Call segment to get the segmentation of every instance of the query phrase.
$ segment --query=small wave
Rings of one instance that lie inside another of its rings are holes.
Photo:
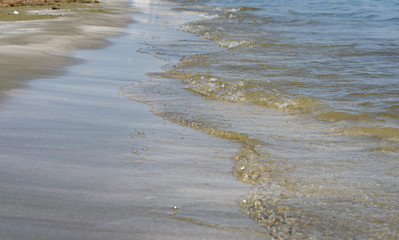
[[[192,33],[197,35],[201,38],[210,40],[220,47],[225,48],[233,49],[234,48],[247,46],[248,47],[252,47],[257,45],[255,41],[245,39],[229,38],[230,37],[224,33],[228,30],[222,28],[216,29],[212,28],[205,24],[192,23],[181,26],[181,31]],[[216,16],[213,16],[209,18],[216,18]]]
[[[204,10],[198,6],[196,7],[197,6],[192,6],[190,7],[177,7],[172,9],[173,11],[180,12],[201,12]]]
[[[317,117],[321,120],[329,121],[333,122],[344,121],[368,121],[366,122],[376,121],[376,119],[368,114],[351,114],[343,112],[326,112],[322,113],[319,113]]]
[[[277,92],[277,90],[267,83],[261,83],[242,80],[238,80],[226,79],[210,75],[198,74],[193,74],[175,71],[170,71],[174,78],[181,79],[182,83],[186,85],[186,89],[206,97],[222,101],[241,103],[251,103],[289,112],[304,113],[308,113],[313,112],[321,108],[319,101],[313,98],[303,96],[291,97],[285,96]]]
[[[228,9],[228,12],[238,12],[253,11],[258,11],[262,10],[262,9],[254,7],[249,7],[243,6],[241,7],[240,7]]]
[[[362,136],[373,137],[385,140],[396,141],[394,142],[399,142],[399,130],[398,128],[388,127],[374,127],[362,126],[358,126],[356,127],[350,127],[337,130],[338,132],[346,135],[355,136]]]
[[[213,14],[205,13],[201,13],[198,15],[200,18],[207,19],[214,19],[219,17],[219,14]]]
[[[399,17],[393,17],[395,18],[390,18],[384,21],[391,22],[399,22]]]
[[[389,107],[383,110],[382,112],[378,113],[378,116],[391,118],[394,119],[399,119],[399,107],[398,105],[394,105],[394,106]]]
[[[254,45],[253,42],[254,41],[243,40],[225,39],[226,40],[217,41],[217,45],[224,48],[235,48],[245,46],[249,46]]]

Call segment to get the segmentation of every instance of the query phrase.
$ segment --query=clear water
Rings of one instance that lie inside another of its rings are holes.
[[[237,143],[241,146],[231,158],[234,163],[233,174],[241,181],[254,186],[239,202],[243,211],[265,228],[277,239],[399,239],[399,3],[393,0],[329,1],[199,0],[177,0],[166,2],[135,0],[133,5],[151,16],[148,20],[137,15],[137,20],[147,22],[149,26],[148,40],[142,44],[141,52],[151,54],[167,61],[163,72],[149,73],[149,79],[124,87],[123,92],[132,99],[150,104],[154,113],[170,121]]]

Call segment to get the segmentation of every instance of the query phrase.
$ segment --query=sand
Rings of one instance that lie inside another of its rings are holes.
[[[91,13],[86,22],[69,17],[34,21],[12,22],[2,25],[2,44],[0,48],[2,96],[0,105],[0,239],[221,239],[269,239],[263,229],[241,212],[238,201],[241,195],[246,193],[249,187],[236,180],[231,173],[232,163],[230,158],[238,149],[235,144],[176,125],[151,114],[149,106],[128,99],[119,93],[121,86],[145,79],[147,72],[160,71],[165,62],[150,55],[137,53],[148,27],[145,22],[133,23],[122,29],[127,20],[119,4],[107,6],[114,12],[106,15],[107,22],[102,14]],[[72,51],[76,49],[106,47],[101,49]],[[23,39],[23,43],[15,44],[16,39]],[[106,36],[120,36],[101,40]],[[31,33],[25,29],[35,29]]]
[[[108,45],[104,38],[120,34],[124,26],[133,20],[125,14],[129,13],[126,2],[116,0],[93,4],[73,3],[61,3],[38,6],[21,6],[9,8],[0,7],[0,29],[2,33],[0,37],[0,101],[7,95],[12,94],[9,90],[14,90],[24,87],[25,80],[56,75],[66,66],[79,62],[70,56],[71,51],[79,49],[96,48]],[[10,14],[17,10],[19,14]],[[58,9],[51,9],[56,5]]]

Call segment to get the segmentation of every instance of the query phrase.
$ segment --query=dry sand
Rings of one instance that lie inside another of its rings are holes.
[[[149,112],[149,107],[119,95],[119,88],[124,85],[142,80],[147,72],[159,70],[164,62],[151,56],[137,53],[146,29],[146,23],[131,24],[123,36],[110,39],[111,45],[103,49],[79,51],[71,57],[70,51],[78,48],[103,46],[104,40],[98,40],[98,36],[108,36],[121,32],[120,26],[127,21],[125,16],[107,14],[108,22],[95,12],[96,20],[89,16],[84,23],[76,19],[65,18],[35,22],[10,22],[0,27],[10,33],[3,35],[1,41],[8,44],[0,48],[2,93],[3,99],[0,103],[0,235],[2,239],[176,239],[268,239],[263,229],[241,212],[238,203],[239,196],[247,191],[249,187],[235,180],[231,173],[232,161],[228,158],[236,152],[235,144],[167,122]],[[80,64],[63,68],[62,75],[54,76],[64,64],[77,63],[80,58]],[[25,43],[14,44],[21,36]],[[72,36],[66,28],[74,29]],[[28,29],[35,29],[32,34]]]

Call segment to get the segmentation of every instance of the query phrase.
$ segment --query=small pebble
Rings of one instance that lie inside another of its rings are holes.
[[[19,11],[16,10],[12,12],[9,12],[10,15],[19,15],[20,14]]]

